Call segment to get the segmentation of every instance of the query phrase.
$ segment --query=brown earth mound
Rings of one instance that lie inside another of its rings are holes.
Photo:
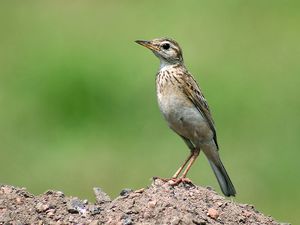
[[[68,197],[59,191],[48,191],[41,195],[35,196],[29,193],[23,188],[17,188],[6,185],[0,185],[0,224],[19,224],[90,224],[94,225],[99,224],[113,224],[120,225],[143,224],[194,224],[203,225],[210,224],[214,225],[219,224],[231,224],[276,225],[281,224],[270,217],[265,216],[256,210],[253,206],[245,204],[239,204],[224,198],[209,188],[205,188],[186,183],[173,186],[160,180],[156,179],[150,186],[144,189],[134,191],[129,189],[124,189],[117,198],[111,201],[108,195],[103,192],[100,188],[94,188],[94,192],[96,196],[96,203],[94,204],[87,201],[72,197]]]

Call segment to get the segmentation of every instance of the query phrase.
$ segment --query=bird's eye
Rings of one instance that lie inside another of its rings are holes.
[[[164,43],[162,46],[163,49],[168,50],[170,48],[170,44],[168,43]]]

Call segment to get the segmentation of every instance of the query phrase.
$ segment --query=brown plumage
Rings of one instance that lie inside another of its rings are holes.
[[[217,139],[215,125],[207,102],[200,88],[195,80],[185,67],[182,54],[182,50],[177,42],[168,38],[160,38],[149,41],[135,41],[138,43],[150,49],[160,60],[160,69],[156,77],[156,88],[159,107],[170,128],[180,136],[185,141],[191,152],[183,164],[177,171],[172,178],[177,183],[185,180],[189,170],[202,150],[206,156],[213,170],[220,185],[222,192],[227,196],[235,196],[236,192],[234,187],[223,165],[219,156]],[[187,166],[181,177],[178,178],[180,174],[187,164]]]

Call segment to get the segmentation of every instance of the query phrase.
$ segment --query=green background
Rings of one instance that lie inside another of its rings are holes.
[[[0,182],[25,187],[31,192],[38,194],[50,189],[59,189],[70,195],[93,199],[92,187],[99,186],[113,197],[117,196],[122,188],[141,188],[149,185],[152,176],[170,177],[189,153],[182,140],[168,129],[157,107],[155,92],[155,77],[159,62],[150,51],[135,44],[134,40],[167,36],[176,39],[183,49],[186,65],[200,84],[210,105],[216,123],[221,157],[238,191],[236,201],[253,204],[264,213],[284,222],[299,223],[300,180],[299,176],[300,116],[300,67],[299,63],[300,53],[300,1],[268,1],[264,0],[244,1],[235,0],[225,1],[129,1],[68,1],[1,1],[0,9]],[[188,176],[197,184],[213,186],[219,193],[219,186],[205,158],[202,154]]]

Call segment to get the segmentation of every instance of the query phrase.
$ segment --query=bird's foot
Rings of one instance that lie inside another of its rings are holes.
[[[176,178],[172,177],[174,178],[167,178],[153,177],[153,180],[159,179],[163,181],[164,182],[169,182],[171,186],[175,186],[180,184],[181,183],[188,184],[192,184],[192,181],[188,178],[184,177]]]
[[[187,184],[192,184],[192,182],[189,178],[183,177],[179,177],[181,178],[172,178],[171,181],[170,185],[173,186],[179,185],[180,183]]]

